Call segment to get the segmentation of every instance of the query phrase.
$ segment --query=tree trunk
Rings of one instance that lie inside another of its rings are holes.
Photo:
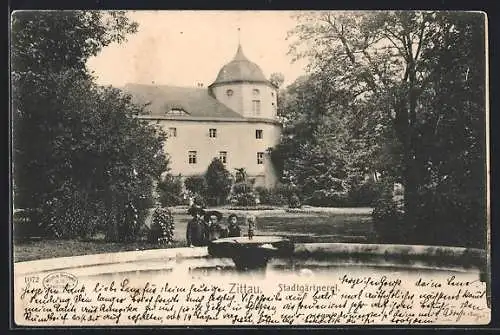
[[[410,230],[406,232],[411,236],[415,236],[415,232],[418,239],[417,218],[418,194],[418,187],[419,183],[418,170],[416,164],[416,147],[417,143],[416,138],[416,113],[417,97],[415,89],[416,76],[415,65],[413,61],[408,64],[409,70],[409,83],[408,100],[409,104],[408,115],[408,126],[406,132],[406,141],[404,149],[405,157],[404,163],[405,167],[405,216],[406,228]]]

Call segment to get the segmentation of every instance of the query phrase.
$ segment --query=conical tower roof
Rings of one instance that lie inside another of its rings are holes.
[[[252,62],[244,55],[243,50],[239,43],[237,51],[232,61],[223,66],[219,72],[215,81],[212,85],[220,84],[224,83],[245,82],[255,82],[268,83],[268,81],[264,75],[262,71],[258,65]]]

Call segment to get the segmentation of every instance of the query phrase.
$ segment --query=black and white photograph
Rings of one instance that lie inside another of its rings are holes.
[[[131,10],[21,10],[10,13],[10,39],[11,217],[13,326],[17,327],[184,326],[433,326],[488,325],[491,318],[489,147],[488,18],[484,12],[424,10],[295,11]]]

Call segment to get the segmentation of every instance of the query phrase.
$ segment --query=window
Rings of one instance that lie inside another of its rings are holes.
[[[169,138],[170,137],[177,137],[177,129],[174,127],[170,127],[168,131]]]
[[[252,110],[254,115],[260,115],[260,100],[253,100],[252,103]]]
[[[211,128],[209,130],[209,137],[213,138],[217,137],[217,129]]]
[[[271,92],[271,96],[274,97],[274,92]]]
[[[263,130],[261,129],[256,129],[255,134],[255,138],[258,139],[262,139],[263,137]]]
[[[195,151],[190,151],[189,150],[188,155],[189,164],[196,164],[197,162],[197,152]]]
[[[260,93],[259,89],[253,89],[252,93],[253,93],[254,96],[258,96]]]
[[[258,152],[257,155],[257,164],[263,164],[264,157],[264,153],[262,152]]]
[[[225,151],[220,151],[219,154],[219,158],[222,163],[225,164],[227,163],[227,152]]]
[[[229,89],[226,91],[226,95],[230,97],[231,96],[232,96],[234,92],[232,91],[234,90]]]

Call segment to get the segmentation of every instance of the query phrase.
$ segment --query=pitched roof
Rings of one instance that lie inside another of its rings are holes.
[[[219,72],[215,82],[210,86],[224,83],[241,82],[247,81],[248,82],[257,82],[268,83],[268,81],[264,75],[260,67],[256,64],[250,61],[244,54],[241,45],[239,45],[236,53],[232,61],[223,66]]]
[[[176,115],[176,118],[204,117],[211,118],[244,118],[240,114],[234,111],[210,95],[207,88],[201,88],[181,87],[160,85],[127,84],[121,89],[132,95],[133,101],[139,104],[147,104],[146,109],[149,110],[152,116],[168,116],[168,112],[172,109],[183,109],[187,114],[185,115]]]

